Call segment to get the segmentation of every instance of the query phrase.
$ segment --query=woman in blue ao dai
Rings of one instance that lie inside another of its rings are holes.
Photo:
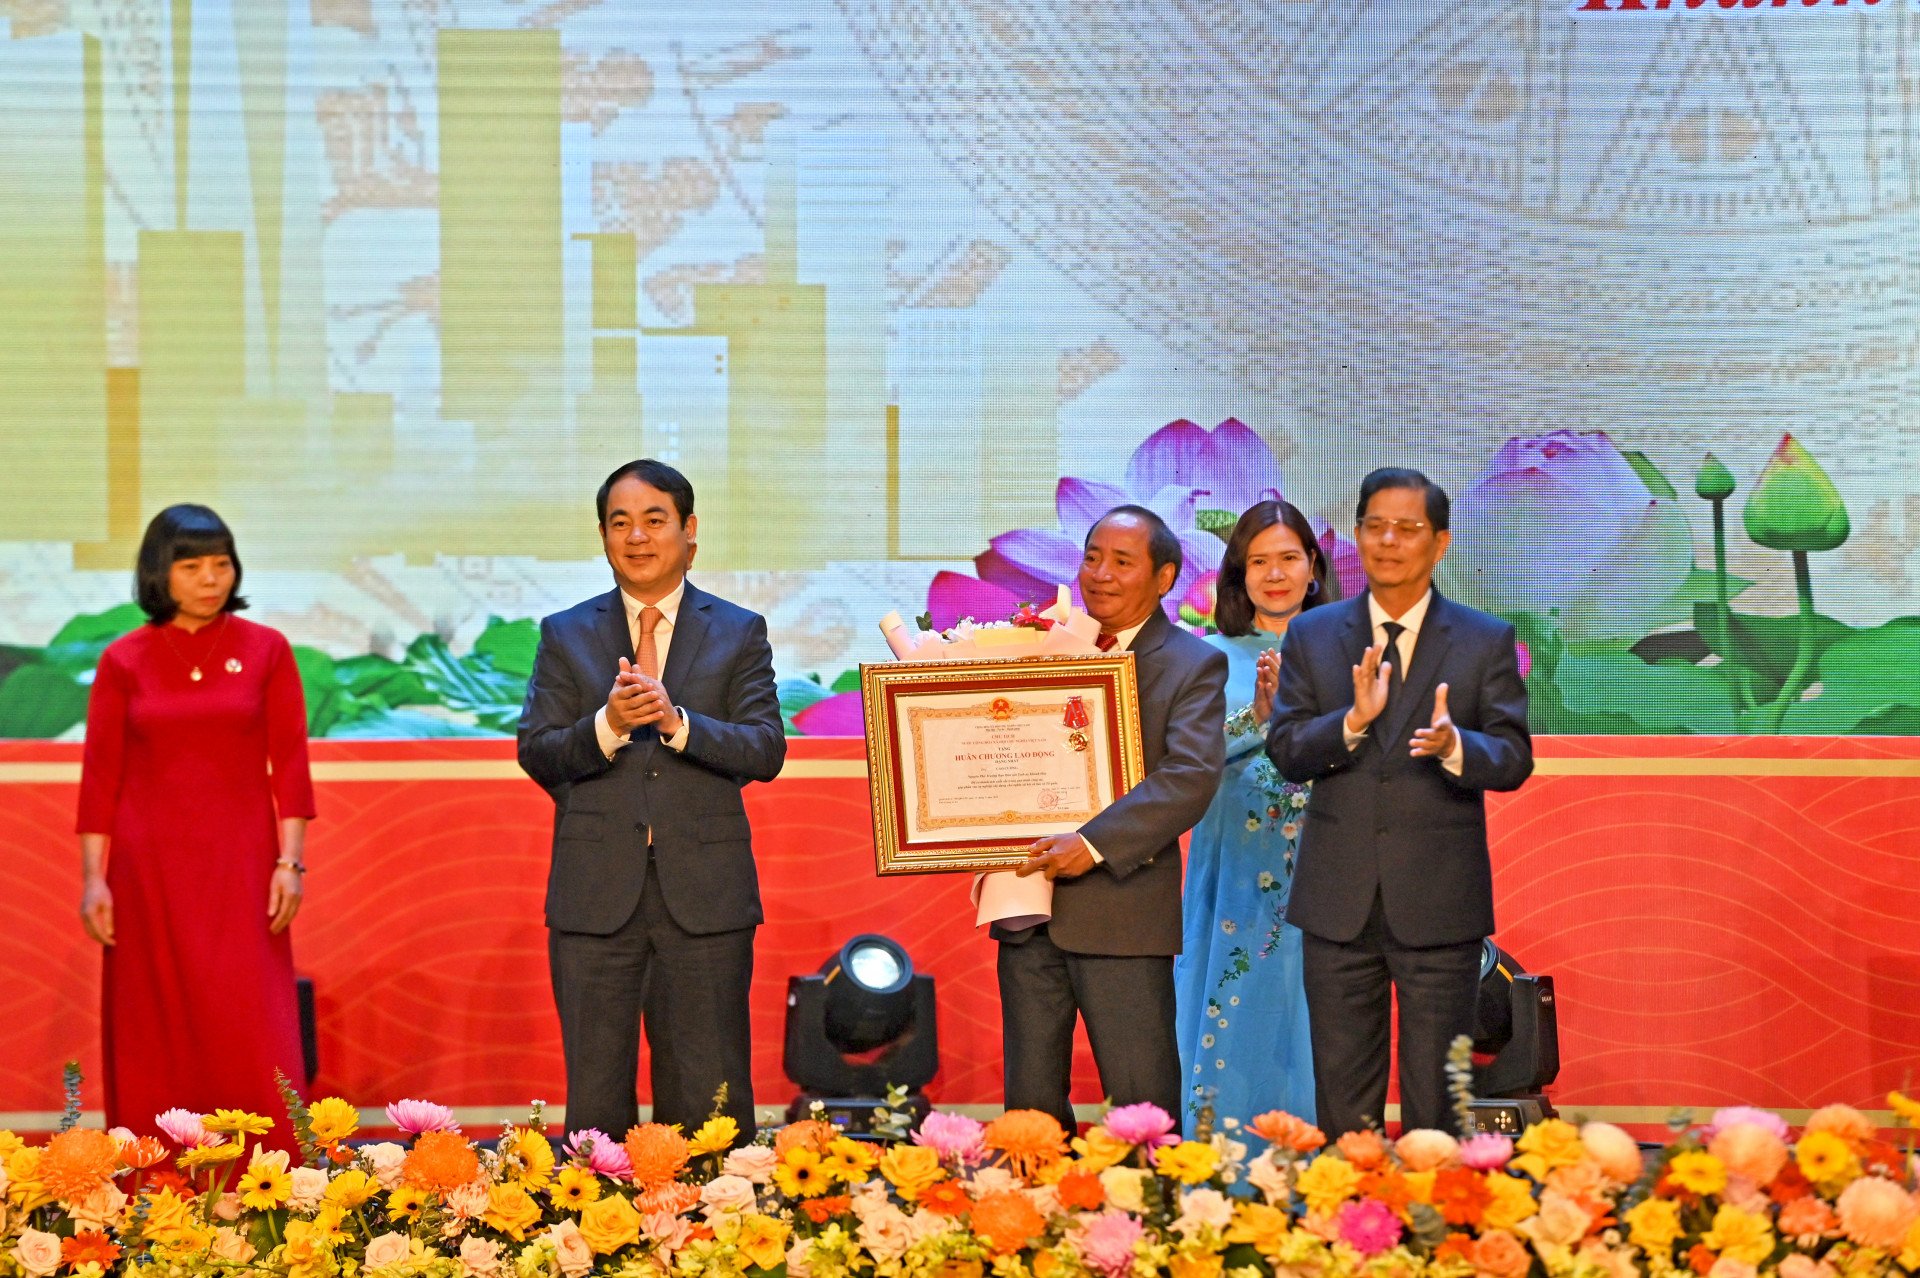
[[[1177,1030],[1186,1094],[1184,1124],[1190,1133],[1202,1113],[1210,1110],[1216,1127],[1233,1134],[1256,1114],[1278,1107],[1312,1122],[1315,1100],[1299,931],[1283,920],[1310,787],[1283,781],[1264,752],[1265,731],[1277,685],[1281,641],[1294,615],[1329,599],[1327,565],[1307,520],[1291,503],[1269,500],[1255,504],[1238,519],[1229,539],[1218,578],[1213,642],[1229,657],[1227,761],[1218,793],[1191,838],[1185,891],[1183,952],[1176,962]]]

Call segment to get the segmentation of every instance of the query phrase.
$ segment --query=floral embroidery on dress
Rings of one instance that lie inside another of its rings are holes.
[[[1303,819],[1312,785],[1291,783],[1281,777],[1271,760],[1262,755],[1252,763],[1249,778],[1257,787],[1263,806],[1248,810],[1244,826],[1249,835],[1265,831],[1279,836],[1281,863],[1278,873],[1264,868],[1258,874],[1262,940],[1256,952],[1243,945],[1232,948],[1218,984],[1222,986],[1251,972],[1253,960],[1270,956],[1279,944],[1284,923],[1284,915],[1299,847]],[[1222,930],[1231,936],[1239,930],[1236,922],[1223,919]],[[1228,720],[1228,730],[1231,735],[1234,720]]]

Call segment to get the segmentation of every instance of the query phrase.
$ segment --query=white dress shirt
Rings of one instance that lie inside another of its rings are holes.
[[[1367,595],[1373,645],[1384,646],[1389,638],[1384,626],[1389,622],[1395,622],[1405,628],[1396,646],[1403,666],[1401,672],[1401,694],[1405,695],[1407,672],[1411,669],[1420,631],[1431,605],[1433,594],[1430,589],[1399,618],[1390,617],[1371,592]],[[1456,726],[1452,750],[1441,761],[1441,766],[1455,777],[1462,775],[1464,763],[1464,742]],[[1343,720],[1343,737],[1349,751],[1355,750],[1367,736],[1366,732],[1355,733],[1347,729]],[[1431,711],[1419,718],[1422,727],[1431,721]]]
[[[675,622],[683,599],[686,583],[684,577],[675,589],[654,605],[662,614],[653,632],[657,669],[656,676],[666,668]],[[595,716],[596,736],[602,752],[610,759],[620,749],[631,743],[631,734],[621,735],[614,732],[608,721],[606,705],[602,704]],[[623,591],[619,594],[625,610],[630,643],[636,652],[639,645],[639,617],[646,604]],[[663,744],[676,751],[684,750],[690,732],[687,715],[676,706],[675,712],[681,726],[671,738],[663,738]]]

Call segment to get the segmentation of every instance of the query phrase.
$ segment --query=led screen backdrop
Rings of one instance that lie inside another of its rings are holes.
[[[256,614],[299,644],[316,734],[400,737],[510,732],[540,615],[605,587],[590,494],[611,465],[645,453],[678,463],[697,485],[702,583],[768,614],[795,731],[849,730],[849,670],[882,655],[878,615],[992,616],[1070,576],[1086,520],[1123,494],[1158,505],[1184,533],[1191,563],[1168,606],[1204,626],[1223,520],[1274,488],[1329,526],[1325,544],[1352,586],[1351,493],[1373,464],[1419,464],[1456,495],[1448,589],[1516,620],[1543,732],[1920,734],[1919,619],[1920,148],[1913,6],[1573,13],[1565,3],[858,0],[773,5],[576,0],[11,0],[0,4],[0,625],[0,736],[76,736],[99,646],[131,625],[128,566],[144,519],[168,501],[207,501],[237,528]]]

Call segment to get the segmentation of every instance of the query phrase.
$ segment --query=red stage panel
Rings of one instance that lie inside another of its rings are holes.
[[[1920,1056],[1920,758],[1920,740],[1582,738],[1541,741],[1542,773],[1517,795],[1497,799],[1493,826],[1503,945],[1559,982],[1564,1071],[1555,1095],[1562,1107],[1700,1105],[1737,1101],[1802,1108],[1838,1098],[1878,1108]],[[324,1090],[370,1104],[412,1094],[466,1107],[561,1099],[561,1075],[540,918],[550,803],[512,767],[509,742],[316,742],[322,818],[312,834],[310,904],[296,927],[296,955],[318,990]],[[875,878],[858,741],[796,740],[786,777],[748,790],[770,923],[761,932],[755,998],[757,1098],[765,1105],[790,1098],[778,1058],[786,976],[812,970],[849,934],[873,929],[896,937],[939,982],[944,1069],[931,1091],[947,1103],[997,1100],[1000,1040],[991,943],[972,929],[964,877]],[[57,1109],[61,1060],[96,1067],[97,958],[79,930],[73,812],[77,747],[0,742],[0,842],[9,888],[0,901],[0,1111]],[[1084,1050],[1076,1100],[1099,1099]]]

